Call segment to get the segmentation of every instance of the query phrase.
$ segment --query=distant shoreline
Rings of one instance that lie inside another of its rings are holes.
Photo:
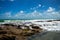
[[[60,19],[0,19],[0,22],[9,21],[60,21]]]

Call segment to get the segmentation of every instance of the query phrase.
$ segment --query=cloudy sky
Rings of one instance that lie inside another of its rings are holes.
[[[0,19],[60,19],[60,0],[0,0]]]

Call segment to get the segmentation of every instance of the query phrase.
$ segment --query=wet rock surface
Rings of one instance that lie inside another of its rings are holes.
[[[41,29],[39,25],[34,24],[26,25],[22,25],[24,24],[20,25],[8,24],[2,24],[0,27],[0,40],[60,40],[60,31],[49,31]],[[31,27],[31,28],[30,29],[30,27]]]
[[[2,36],[0,39],[1,40],[15,40],[15,36],[10,36],[12,37],[8,36]]]
[[[29,26],[27,26],[23,25],[27,28],[24,29],[18,28],[19,27],[14,25],[14,27],[12,24],[8,25],[10,24],[5,24],[1,26],[0,29],[0,40],[28,40],[28,36],[29,37],[38,33],[42,32],[42,29],[36,28],[36,27],[32,29],[29,29]],[[19,26],[20,26],[20,25],[19,24]]]
[[[28,38],[30,40],[60,40],[60,32],[54,31],[47,31],[49,32],[45,32],[37,34]]]

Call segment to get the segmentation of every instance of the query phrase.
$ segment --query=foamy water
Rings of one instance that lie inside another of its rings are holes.
[[[41,25],[40,28],[42,28],[48,31],[56,31],[60,30],[60,21],[55,21],[51,22],[33,22],[34,24]]]
[[[47,31],[56,31],[57,30],[60,31],[60,21],[45,22],[49,20],[5,20],[5,22],[2,23],[3,25],[4,23],[16,23],[16,24],[21,24],[21,21],[22,23],[31,22],[30,24],[32,23],[37,25],[42,25],[38,27],[43,28],[44,30],[47,30]],[[37,22],[37,21],[43,21],[43,22]],[[29,25],[28,23],[27,25]],[[1,23],[0,24],[1,24]]]

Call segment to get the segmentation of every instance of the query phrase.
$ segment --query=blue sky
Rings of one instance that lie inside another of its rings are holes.
[[[60,0],[0,0],[0,19],[60,19]]]

